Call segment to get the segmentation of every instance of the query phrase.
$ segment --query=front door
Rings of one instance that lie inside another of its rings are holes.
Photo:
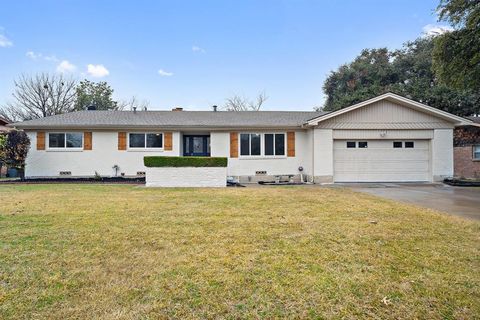
[[[210,136],[206,135],[183,135],[183,156],[210,156]]]

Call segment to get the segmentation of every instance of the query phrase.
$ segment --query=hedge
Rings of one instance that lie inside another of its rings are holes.
[[[189,156],[181,157],[152,156],[144,156],[144,165],[147,167],[227,167],[227,158],[223,157],[187,157]]]

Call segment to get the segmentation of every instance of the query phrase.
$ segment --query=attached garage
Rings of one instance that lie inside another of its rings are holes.
[[[462,118],[392,93],[388,93],[354,105],[322,115],[308,121],[308,126],[313,127],[313,181],[317,183],[348,182],[429,182],[440,181],[453,175],[453,128],[469,121]]]
[[[333,145],[334,165],[334,182],[417,182],[430,180],[430,140],[351,140],[335,140]]]

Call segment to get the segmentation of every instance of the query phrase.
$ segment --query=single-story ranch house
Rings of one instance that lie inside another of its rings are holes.
[[[145,169],[143,159],[146,155],[228,157],[227,175],[238,178],[242,182],[265,180],[277,175],[295,175],[316,183],[349,182],[379,182],[438,181],[453,175],[453,131],[455,127],[472,123],[471,121],[392,93],[388,93],[331,113],[317,112],[254,111],[250,112],[204,111],[104,111],[88,110],[52,116],[13,124],[16,128],[26,130],[31,140],[31,147],[26,160],[25,177],[92,176],[97,172],[103,176],[111,176],[117,173],[126,176],[144,175]]]

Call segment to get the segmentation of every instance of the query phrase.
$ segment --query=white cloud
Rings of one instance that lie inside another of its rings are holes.
[[[427,24],[429,25],[426,25],[422,28],[424,35],[429,36],[436,36],[441,35],[454,30],[453,28],[449,26],[441,25]]]
[[[53,55],[51,56],[44,56],[43,58],[47,61],[51,61],[56,62],[60,60],[55,56]]]
[[[109,75],[109,71],[104,65],[100,64],[96,65],[90,64],[88,64],[87,69],[87,73],[92,76],[95,77],[104,77]]]
[[[159,75],[162,76],[172,76],[173,74],[172,72],[168,72],[163,70],[164,69],[159,69],[158,72]]]
[[[60,60],[54,55],[46,56],[41,53],[37,53],[32,51],[28,51],[26,54],[27,57],[33,60],[37,60],[42,59],[48,61],[54,62],[58,62]]]
[[[76,70],[76,66],[68,61],[66,60],[62,60],[64,61],[61,61],[59,65],[58,64],[56,71],[62,73],[73,72]]]
[[[34,52],[32,51],[28,51],[26,54],[26,56],[33,60],[34,60],[38,59],[38,55]]]
[[[194,45],[193,47],[192,45],[192,51],[198,53],[207,53],[205,52],[207,51],[202,48],[198,46]]]
[[[13,46],[13,42],[7,38],[4,34],[0,34],[0,47],[9,47]]]

